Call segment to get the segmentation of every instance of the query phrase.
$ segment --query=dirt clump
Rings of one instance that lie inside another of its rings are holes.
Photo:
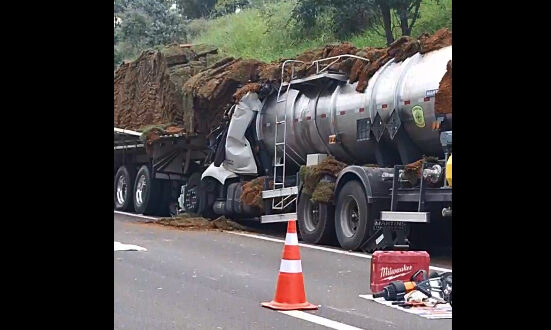
[[[162,225],[169,226],[178,228],[178,229],[190,231],[197,230],[226,230],[230,231],[235,230],[240,230],[245,231],[247,228],[233,221],[229,220],[222,216],[214,220],[210,220],[202,217],[195,217],[191,215],[187,214],[183,214],[179,216],[171,218],[162,218],[153,222]]]
[[[229,108],[234,100],[233,95],[239,88],[248,83],[259,81],[258,70],[264,63],[254,60],[246,60],[229,58],[225,58],[217,63],[212,67],[193,76],[184,85],[186,103],[193,108],[196,116],[194,123],[194,127],[195,131],[200,132],[209,133],[223,122],[223,115]]]
[[[447,29],[448,28],[444,28],[437,31],[432,35],[424,34],[419,37],[420,45],[420,53],[423,54],[436,50],[452,45],[452,32]]]
[[[262,85],[259,83],[250,83],[240,88],[233,94],[233,98],[235,102],[239,102],[239,100],[249,92],[255,93],[259,91]]]
[[[173,44],[159,49],[146,50],[134,61],[123,63],[114,74],[114,126],[125,129],[138,130],[148,125],[156,125],[172,123],[176,126],[184,128],[187,132],[193,132],[193,124],[189,119],[194,117],[192,108],[185,104],[183,85],[188,79],[207,68],[207,57],[218,52],[216,48],[211,46],[200,46],[201,53],[197,53],[195,47],[183,47]]]
[[[222,216],[210,222],[214,225],[215,228],[222,230],[230,231],[237,230],[245,231],[248,229],[240,224],[225,218],[226,217]]]
[[[333,200],[334,184],[334,180],[346,165],[346,164],[337,160],[332,156],[327,156],[319,165],[307,166],[301,166],[299,173],[300,178],[304,185],[303,192],[308,195],[312,196],[312,200],[326,203]]]
[[[247,182],[243,185],[242,193],[240,198],[242,202],[249,206],[254,207],[260,210],[264,211],[264,201],[262,198],[262,191],[264,188],[264,183],[267,178],[266,176],[262,176],[254,179]],[[269,185],[270,189],[274,188],[273,187],[273,180],[270,180]]]
[[[311,196],[311,200],[315,202],[321,203],[325,203],[334,202],[334,196],[335,182],[325,181],[320,181],[317,185],[312,195]]]
[[[447,70],[439,84],[439,89],[435,96],[435,112],[439,114],[445,114],[452,113],[452,61],[450,60],[447,64]]]
[[[150,152],[149,151],[155,141],[157,141],[162,136],[182,134],[184,133],[184,128],[176,126],[172,123],[167,124],[155,125],[150,125],[143,127],[139,129],[143,134],[139,137],[146,145],[146,151]]]
[[[423,158],[416,161],[412,163],[406,165],[403,175],[403,179],[407,180],[413,187],[418,183],[422,176],[422,167],[424,163],[435,163],[439,160],[435,157],[431,156],[424,156]]]
[[[444,28],[437,31],[432,35],[426,34],[422,34],[419,38],[415,39],[408,36],[403,36],[396,40],[388,48],[367,48],[363,50],[365,58],[370,59],[368,64],[361,64],[355,63],[350,74],[352,83],[358,81],[357,92],[364,92],[368,84],[369,79],[384,65],[393,58],[395,62],[400,62],[414,55],[418,52],[422,54],[452,45],[452,34],[448,29]]]

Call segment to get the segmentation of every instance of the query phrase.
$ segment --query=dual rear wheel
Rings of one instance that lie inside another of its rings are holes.
[[[350,250],[358,250],[361,246],[370,236],[373,226],[375,213],[367,202],[366,195],[360,183],[352,180],[345,183],[341,190],[340,190],[336,199],[336,205],[330,204],[313,202],[310,195],[305,194],[301,194],[297,211],[299,230],[304,241],[313,244],[334,244],[338,243],[343,249]]]
[[[141,214],[170,215],[170,186],[171,182],[163,180],[154,179],[148,166],[144,165],[140,167],[136,174],[131,167],[122,165],[117,171],[115,175],[114,186],[114,199],[115,209],[119,211],[134,211]]]

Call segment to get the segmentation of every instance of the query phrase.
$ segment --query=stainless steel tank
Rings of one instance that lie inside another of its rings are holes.
[[[443,152],[440,143],[439,132],[432,129],[431,125],[436,119],[434,108],[434,95],[445,72],[447,62],[452,59],[452,47],[450,46],[422,55],[418,53],[402,62],[396,63],[392,60],[378,70],[370,80],[364,93],[359,93],[355,91],[357,83],[351,84],[347,82],[329,78],[307,80],[291,86],[288,93],[283,93],[280,97],[284,102],[276,102],[277,95],[272,95],[266,102],[257,118],[257,131],[258,137],[273,156],[275,140],[274,132],[276,113],[279,120],[283,120],[285,110],[287,111],[286,130],[286,156],[288,164],[305,164],[307,154],[316,153],[325,153],[334,155],[338,159],[351,163],[362,165],[376,162],[377,148],[385,147],[397,154],[400,147],[397,136],[398,130],[403,130],[414,146],[423,154],[441,156]],[[278,141],[282,141],[283,123],[278,128]],[[450,114],[445,117],[450,130],[452,118]],[[330,143],[330,136],[336,136],[336,143]]]

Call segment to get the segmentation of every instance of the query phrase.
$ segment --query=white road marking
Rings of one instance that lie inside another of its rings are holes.
[[[362,329],[342,323],[328,319],[315,315],[300,311],[278,311],[278,312],[297,318],[314,323],[330,328],[334,329],[343,330],[362,330]]]
[[[140,246],[128,244],[124,244],[116,241],[114,243],[114,251],[147,251],[147,249]]]
[[[370,254],[353,252],[318,246],[302,243],[298,243],[299,246],[312,249],[324,251],[341,254],[353,256],[370,259],[373,257]],[[237,235],[260,239],[273,242],[284,243],[285,240],[252,234],[238,232],[228,231],[224,231],[224,232]],[[124,212],[118,211],[114,211],[115,213],[142,218],[156,220],[160,218],[146,216],[138,214]],[[439,267],[435,266],[428,267],[433,270],[444,272],[451,272],[452,270],[448,268]]]
[[[354,252],[341,250],[319,246],[302,243],[297,244],[301,247],[303,247],[318,250],[347,255],[370,259],[372,258],[372,255],[365,253],[366,254]],[[224,231],[227,233],[243,236],[265,240],[275,242],[282,243],[286,242],[284,240],[258,235],[238,232],[228,231]],[[434,266],[429,266],[430,269],[438,271],[446,272],[450,272],[453,270],[446,268]]]
[[[114,213],[130,216],[141,218],[149,219],[154,220],[161,219],[158,217],[152,217],[139,214],[130,213],[126,212],[118,211],[114,210]]]
[[[319,246],[302,243],[297,244],[302,247],[331,252],[348,255],[356,256],[358,257],[371,259],[373,257],[368,254],[363,254],[355,252],[340,250]],[[226,231],[225,232],[229,233],[248,237],[261,239],[274,242],[283,243],[285,240],[263,236],[252,234],[242,233],[238,232]]]

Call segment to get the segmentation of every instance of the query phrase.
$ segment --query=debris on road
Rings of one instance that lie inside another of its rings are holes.
[[[162,218],[158,220],[154,221],[154,223],[167,226],[175,227],[182,230],[190,230],[188,231],[197,230],[226,230],[231,231],[236,230],[247,231],[246,227],[243,226],[233,221],[229,220],[222,216],[214,220],[210,220],[202,217],[196,217],[189,214],[183,214],[179,216],[171,218]]]
[[[114,251],[147,251],[147,249],[140,246],[129,244],[124,244],[120,242],[114,241]]]

